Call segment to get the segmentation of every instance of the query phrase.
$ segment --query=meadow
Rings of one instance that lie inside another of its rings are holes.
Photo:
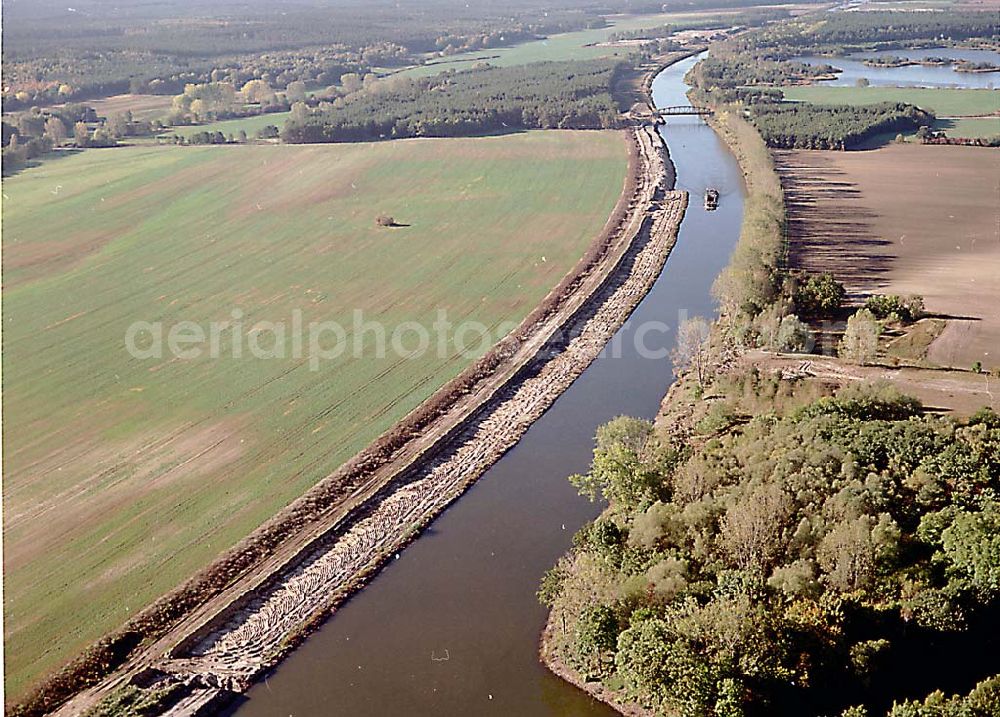
[[[131,94],[124,94],[86,102],[84,103],[93,107],[99,116],[110,118],[116,114],[131,110],[134,120],[147,120],[160,119],[170,111],[172,104],[173,97],[169,95]]]
[[[243,129],[251,140],[259,130],[269,125],[273,125],[280,130],[292,113],[285,111],[224,120],[203,124],[184,126],[172,126],[165,130],[161,136],[168,137],[172,135],[178,135],[186,138],[201,132],[222,132],[228,139],[229,135],[237,135]]]
[[[525,316],[570,269],[601,230],[622,190],[627,159],[622,136],[613,132],[540,131],[485,138],[316,146],[137,147],[70,153],[4,181],[4,432],[3,461],[6,682],[8,700],[203,566],[365,446],[473,360],[452,346],[413,358],[375,357],[375,332],[352,332],[352,313],[392,328],[410,320],[431,326],[441,309],[453,323],[475,319],[494,331]],[[254,358],[245,342],[238,358],[228,342],[237,327],[271,349],[277,321],[293,331],[295,310],[308,322],[338,320],[360,343],[363,359],[349,351],[315,366],[292,346],[285,358]],[[145,358],[126,350],[126,333],[139,320],[174,327],[179,321],[228,322],[218,356]],[[394,216],[398,226],[376,226],[379,214]]]
[[[904,102],[932,111],[939,117],[981,116],[1000,112],[1000,90],[887,87],[841,87],[816,85],[781,87],[786,99],[813,103],[863,105],[885,102]]]
[[[977,138],[987,138],[1000,136],[1000,117],[993,117],[989,118],[967,118],[939,119],[935,121],[933,128],[938,131],[944,131],[950,137]]]
[[[401,74],[408,76],[431,76],[450,69],[458,70],[469,69],[478,61],[501,67],[545,61],[584,60],[599,58],[625,57],[634,52],[634,46],[606,44],[611,34],[668,25],[675,29],[696,28],[715,22],[740,24],[740,10],[712,11],[609,17],[607,27],[555,34],[544,39],[527,42],[508,47],[494,48],[430,59],[425,64],[403,70]]]

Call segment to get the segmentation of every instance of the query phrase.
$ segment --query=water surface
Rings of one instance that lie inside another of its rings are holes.
[[[967,60],[974,62],[989,62],[1000,65],[1000,53],[984,50],[953,48],[937,48],[926,50],[893,50],[857,53],[844,57],[801,56],[792,59],[809,64],[829,64],[843,70],[836,79],[818,82],[818,86],[855,86],[860,78],[867,79],[871,86],[902,87],[963,88],[993,88],[1000,85],[1000,73],[976,73],[958,72],[952,65],[940,66],[912,65],[894,68],[879,68],[866,66],[861,62],[864,58],[893,56],[916,60],[934,57]]]

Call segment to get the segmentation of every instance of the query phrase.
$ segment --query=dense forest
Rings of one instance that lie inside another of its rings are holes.
[[[997,25],[995,13],[988,12],[950,11],[945,13],[897,12],[861,13],[837,13],[829,15],[823,22],[800,34],[790,33],[785,41],[790,44],[798,43],[843,46],[864,43],[883,44],[925,39],[959,41],[974,38],[995,38]]]
[[[424,79],[390,78],[375,83],[369,88],[338,99],[328,107],[288,121],[282,133],[283,140],[290,143],[355,141],[420,136],[454,136],[537,128],[607,128],[619,125],[619,113],[610,91],[620,69],[618,61],[596,60],[585,62],[545,62],[505,68],[486,67],[460,72],[450,72]]]
[[[996,42],[996,19],[994,13],[950,11],[946,13],[926,13],[895,11],[874,11],[859,13],[829,13],[820,21],[803,19],[771,26],[761,31],[733,40],[727,49],[760,59],[785,60],[793,56],[812,53],[819,54],[844,55],[863,50],[897,49],[913,46],[939,46],[976,39]]]
[[[752,106],[750,113],[751,120],[769,147],[843,150],[853,148],[878,135],[911,131],[934,123],[933,115],[912,105],[901,103],[883,103],[862,106],[842,105],[817,105],[805,103],[757,103]]]
[[[554,637],[560,656],[584,677],[600,680],[641,705],[689,717],[816,713],[819,708],[849,715],[884,714],[894,698],[923,696],[958,671],[965,689],[1000,669],[996,649],[983,644],[986,634],[996,636],[1000,572],[1000,417],[986,409],[965,422],[923,414],[919,403],[884,388],[850,388],[833,397],[813,399],[809,388],[750,371],[729,373],[711,385],[711,405],[690,425],[657,430],[647,422],[621,417],[600,429],[590,473],[570,479],[587,495],[605,497],[611,508],[575,536],[573,552],[545,577],[539,596],[556,611]],[[956,670],[943,669],[938,660],[957,661]],[[997,696],[996,680],[979,691]],[[973,661],[967,652],[973,644],[981,648]],[[892,717],[923,713],[896,709]]]

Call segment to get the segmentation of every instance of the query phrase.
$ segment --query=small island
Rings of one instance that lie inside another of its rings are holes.
[[[916,59],[892,55],[891,56],[869,57],[864,58],[860,61],[866,66],[874,68],[887,69],[918,65],[928,67],[937,67],[952,66],[956,72],[977,73],[1000,71],[1000,65],[988,62],[974,62],[969,60],[955,59],[935,56]]]

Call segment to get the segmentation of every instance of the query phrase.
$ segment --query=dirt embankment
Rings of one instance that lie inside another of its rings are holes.
[[[32,707],[39,714],[119,665],[117,672],[65,705],[58,714],[77,714],[135,677],[186,682],[185,712],[232,690],[244,689],[260,671],[276,662],[316,624],[505,452],[592,361],[656,279],[675,238],[686,204],[686,193],[670,191],[669,161],[658,135],[649,127],[629,129],[630,170],[624,194],[601,237],[577,266],[522,325],[477,364],[449,384],[386,435],[186,585],[158,603],[63,674]]]

